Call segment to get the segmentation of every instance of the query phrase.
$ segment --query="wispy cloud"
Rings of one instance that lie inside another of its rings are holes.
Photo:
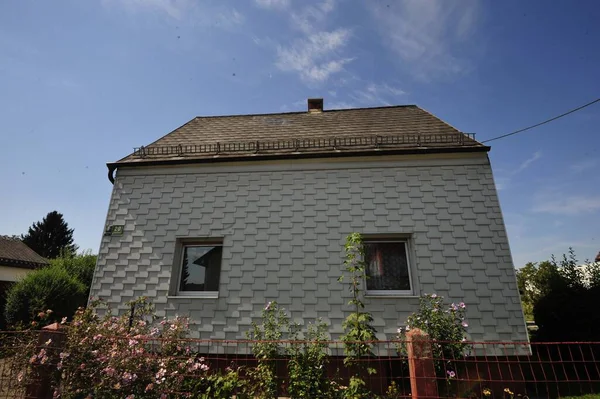
[[[508,171],[504,170],[494,179],[495,181],[497,190],[503,190],[507,188],[510,184],[513,178],[517,175],[521,173],[528,168],[535,162],[541,158],[542,158],[542,151],[536,151],[532,156],[521,163],[516,169]]]
[[[327,105],[326,103],[325,107],[331,109],[345,109],[356,108],[359,106],[353,103],[342,101],[335,101],[330,103]]]
[[[373,83],[368,83],[364,88],[355,90],[348,96],[356,102],[364,106],[385,105],[389,105],[394,102],[393,99],[406,94],[402,89],[390,85],[386,83],[379,84]]]
[[[290,0],[254,0],[255,4],[260,7],[267,9],[285,9],[289,7],[290,5]]]
[[[546,213],[568,215],[575,215],[595,212],[600,210],[600,196],[568,196],[570,197],[557,198],[553,197],[546,199],[542,199],[534,206],[533,211]]]
[[[444,76],[453,75],[463,72],[469,67],[467,61],[461,57],[457,48],[471,38],[479,19],[479,5],[477,1],[440,1],[401,0],[393,2],[368,2],[367,5],[375,19],[382,38],[385,43],[400,59],[402,66],[408,69],[408,72],[421,79],[428,80]]]
[[[531,157],[523,162],[512,174],[517,174],[523,171],[529,167],[532,163],[538,160],[542,157],[542,155],[541,151],[536,151]]]
[[[201,26],[218,26],[224,29],[228,29],[240,25],[245,21],[244,15],[234,8],[225,6],[221,4],[214,5],[207,3],[190,0],[103,0],[103,4],[107,7],[121,7],[127,10],[133,14],[155,12],[180,22],[185,21],[192,25]]]
[[[176,19],[181,19],[189,9],[193,7],[193,2],[190,0],[105,0],[102,2],[106,5],[120,5],[125,7],[131,11],[136,11],[140,10],[147,11],[156,11],[164,13],[170,17]]]
[[[290,11],[289,16],[292,29],[299,30],[302,34],[289,44],[276,46],[276,55],[275,66],[280,70],[286,72],[295,72],[302,80],[310,85],[325,82],[333,75],[342,72],[347,64],[354,59],[341,53],[351,37],[351,30],[340,27],[332,30],[327,28],[327,17],[335,8],[337,0],[324,0],[316,4],[309,5]],[[255,0],[256,4],[261,7],[271,9],[291,9],[290,0]],[[257,45],[262,46],[263,40],[259,38],[252,38]]]
[[[575,173],[579,173],[592,168],[596,166],[599,162],[595,159],[584,159],[573,164],[568,168]]]
[[[341,71],[346,63],[352,61],[352,58],[345,58],[337,56],[337,51],[346,45],[350,37],[350,31],[346,29],[338,29],[330,32],[321,32],[310,35],[305,38],[296,40],[290,47],[278,47],[276,66],[283,71],[293,71],[298,72],[301,78],[308,82],[322,82],[328,79],[330,75]]]
[[[295,27],[306,34],[311,34],[323,24],[328,14],[332,12],[335,8],[335,0],[324,0],[323,2],[315,5],[310,5],[305,7],[299,11],[291,14],[292,21]]]

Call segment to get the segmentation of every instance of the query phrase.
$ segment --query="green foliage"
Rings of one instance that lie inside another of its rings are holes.
[[[539,341],[595,341],[600,340],[600,314],[597,310],[596,300],[600,295],[600,262],[588,263],[585,271],[580,267],[574,251],[570,249],[568,255],[563,255],[559,262],[553,256],[550,261],[541,263],[533,266],[526,276],[521,278],[530,289],[533,308],[533,313],[538,329],[534,338]]]
[[[346,332],[340,337],[344,344],[344,351],[345,355],[344,362],[346,366],[355,368],[355,372],[345,393],[345,398],[366,397],[365,383],[360,376],[362,371],[366,370],[369,375],[377,373],[375,369],[367,366],[364,358],[373,356],[373,349],[376,339],[376,329],[372,326],[373,318],[369,312],[365,312],[361,289],[363,283],[367,277],[365,272],[366,266],[364,259],[364,248],[361,235],[357,233],[352,233],[347,237],[345,246],[346,258],[344,262],[345,269],[348,274],[348,285],[353,298],[347,303],[355,309],[344,321],[342,326]],[[343,274],[337,281],[343,282],[344,278]]]
[[[326,333],[327,325],[320,320],[313,324],[309,323],[308,328],[303,340],[300,340],[298,325],[293,326],[292,332],[290,338],[292,341],[288,350],[289,361],[288,364],[288,372],[289,384],[288,391],[292,399],[303,398],[319,398],[326,397],[330,389],[330,385],[327,376],[327,362],[328,364]]]
[[[214,398],[228,399],[238,392],[242,384],[236,370],[229,368],[222,372],[212,370],[209,363],[198,354],[193,352],[184,339],[190,329],[187,318],[164,319],[158,323],[153,323],[156,319],[153,306],[144,297],[127,304],[133,307],[133,318],[129,311],[118,317],[113,317],[109,308],[102,318],[96,312],[96,307],[102,304],[97,300],[87,309],[79,308],[71,324],[66,329],[66,344],[62,350],[56,350],[51,339],[40,348],[35,344],[28,348],[29,353],[22,357],[18,380],[24,384],[35,375],[38,365],[51,365],[47,370],[51,372],[52,382],[55,389],[54,397],[73,399],[92,397],[102,399],[132,398],[147,399],[178,397],[174,392],[186,392],[190,397],[203,399]]]
[[[85,306],[93,277],[97,256],[89,253],[85,253],[78,255],[66,255],[51,260],[49,267],[32,271],[22,280],[13,285],[8,291],[6,304],[4,309],[7,323],[15,327],[18,323],[21,327],[27,327],[34,320],[34,316],[48,309],[52,309],[54,313],[48,322],[53,322],[59,320],[63,317],[71,317],[79,306]]]
[[[442,377],[453,376],[456,369],[452,361],[460,359],[468,353],[470,346],[466,342],[466,330],[468,326],[465,320],[465,312],[466,306],[462,301],[458,304],[453,303],[449,306],[444,305],[443,297],[432,294],[421,295],[419,310],[408,317],[405,329],[399,328],[397,339],[402,342],[398,348],[400,353],[406,355],[406,335],[409,330],[417,328],[427,333],[432,341],[432,350],[436,372]]]
[[[63,317],[71,317],[79,306],[84,305],[87,299],[87,288],[73,276],[64,269],[57,267],[49,267],[33,271],[11,287],[7,294],[5,316],[8,324],[14,326],[20,324],[24,326],[30,325],[36,315],[49,309],[53,309],[53,316],[49,322],[59,320]]]
[[[45,216],[41,222],[35,222],[29,229],[27,234],[20,236],[23,242],[41,256],[50,259],[58,258],[62,254],[74,254],[78,248],[73,242],[73,229],[69,229],[67,224],[64,220],[62,214],[56,211],[52,211]]]
[[[258,362],[257,366],[248,370],[249,375],[251,380],[247,387],[248,393],[253,397],[264,399],[270,399],[277,398],[277,393],[278,387],[276,369],[277,361],[282,355],[282,349],[279,342],[282,338],[284,330],[287,330],[289,326],[289,320],[284,310],[278,307],[277,302],[269,302],[262,311],[262,322],[260,325],[253,322],[251,331],[247,333],[248,339],[255,341],[251,347],[252,351]]]
[[[96,255],[91,254],[91,252],[85,252],[78,255],[64,256],[59,257],[50,261],[51,266],[60,268],[65,270],[83,284],[87,287],[86,298],[89,293],[89,290],[91,286],[97,259]]]

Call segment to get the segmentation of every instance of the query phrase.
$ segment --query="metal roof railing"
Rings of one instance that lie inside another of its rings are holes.
[[[219,155],[271,153],[291,153],[352,150],[353,149],[378,149],[412,147],[451,146],[473,146],[480,145],[475,139],[475,133],[444,133],[442,134],[413,134],[391,135],[378,135],[343,137],[323,137],[275,140],[264,140],[229,142],[218,142],[202,144],[184,144],[163,146],[157,145],[143,146],[134,148],[133,155],[141,158],[159,156],[213,155]]]

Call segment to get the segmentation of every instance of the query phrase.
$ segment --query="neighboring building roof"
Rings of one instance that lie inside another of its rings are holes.
[[[117,167],[144,164],[157,164],[243,160],[266,158],[292,158],[375,154],[392,152],[399,153],[489,151],[488,147],[475,140],[473,136],[460,131],[415,105],[337,110],[322,110],[322,99],[318,99],[320,108],[315,110],[313,100],[309,99],[309,111],[271,114],[197,117],[151,144],[138,148],[130,155],[114,163],[108,163],[110,174]]]
[[[595,262],[600,262],[600,252],[596,255]]]
[[[0,266],[9,266],[25,268],[36,268],[46,266],[49,264],[47,260],[35,252],[20,240],[5,236],[0,236]]]

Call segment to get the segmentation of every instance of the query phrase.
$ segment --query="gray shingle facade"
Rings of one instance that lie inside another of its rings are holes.
[[[193,320],[192,329],[200,338],[241,339],[267,302],[275,300],[285,308],[294,320],[305,323],[319,316],[328,323],[333,339],[342,334],[342,322],[349,312],[347,287],[336,280],[342,273],[345,237],[352,232],[367,234],[401,234],[407,236],[414,291],[412,297],[366,297],[366,309],[373,314],[379,338],[391,338],[418,304],[418,294],[436,292],[451,302],[466,302],[470,338],[477,341],[526,341],[527,337],[508,241],[490,165],[486,152],[458,154],[391,155],[332,159],[276,160],[176,166],[141,166],[118,169],[107,216],[107,225],[124,225],[123,236],[103,236],[91,295],[104,298],[115,307],[123,309],[125,302],[142,295],[152,298],[160,316],[187,315]],[[177,261],[180,241],[190,239],[216,238],[224,240],[218,298],[189,298],[175,295]]]

